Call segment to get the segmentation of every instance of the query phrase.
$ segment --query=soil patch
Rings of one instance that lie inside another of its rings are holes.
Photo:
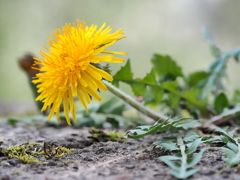
[[[70,127],[58,128],[50,127],[43,123],[34,123],[32,124],[18,123],[14,126],[2,121],[0,127],[0,141],[2,141],[1,148],[6,148],[10,146],[28,143],[37,143],[43,146],[46,142],[54,144],[57,146],[62,146],[73,149],[71,153],[67,154],[61,158],[43,158],[41,163],[25,164],[16,159],[12,159],[0,154],[0,179],[4,180],[11,179],[54,179],[58,180],[63,179],[82,179],[91,180],[95,179],[102,180],[114,179],[119,180],[142,179],[150,180],[152,179],[171,180],[176,179],[171,176],[168,168],[162,163],[157,160],[157,157],[164,153],[160,150],[153,147],[152,142],[158,139],[159,135],[151,136],[145,138],[141,140],[133,140],[129,139],[124,142],[94,142],[89,137],[88,128],[76,129]],[[189,179],[208,180],[217,180],[226,179],[239,180],[240,176],[238,168],[228,168],[223,162],[222,155],[219,149],[211,148],[205,152],[204,157],[198,166],[200,171]]]

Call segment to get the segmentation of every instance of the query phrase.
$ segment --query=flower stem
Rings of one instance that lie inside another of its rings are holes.
[[[158,113],[155,112],[150,109],[137,101],[127,94],[116,87],[110,83],[104,80],[103,83],[107,86],[109,91],[110,91],[116,96],[123,100],[123,101],[131,106],[146,116],[156,121],[165,121],[169,119],[168,117],[162,114]]]

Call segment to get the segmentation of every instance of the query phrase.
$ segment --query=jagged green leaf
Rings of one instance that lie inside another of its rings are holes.
[[[238,47],[237,49],[233,49],[230,53],[233,58],[238,62],[240,57],[240,50]]]
[[[158,158],[158,159],[166,164],[172,169],[177,171],[179,168],[178,166],[180,166],[174,162],[181,159],[179,158],[181,157],[172,156],[168,155],[170,156],[162,156]]]
[[[176,177],[180,179],[185,179],[191,176],[197,172],[199,170],[198,169],[194,167],[197,163],[199,163],[203,155],[204,151],[205,150],[201,150],[198,154],[194,152],[198,149],[195,148],[191,150],[189,149],[187,145],[185,145],[183,139],[180,137],[176,138],[178,139],[177,144],[178,148],[175,149],[178,149],[180,152],[180,154],[174,155],[162,156],[158,159],[168,165],[171,169],[171,174]]]
[[[221,93],[215,98],[214,103],[214,108],[217,113],[222,113],[224,109],[228,107],[229,106],[229,102],[227,96],[226,97],[225,93]]]
[[[113,79],[114,79],[113,84],[117,85],[117,86],[119,85],[119,81],[128,81],[133,79],[133,73],[132,73],[130,61],[128,60],[126,64],[123,66],[121,68],[114,76]]]
[[[170,56],[166,55],[166,56],[158,54],[155,54],[152,59],[153,68],[158,75],[161,79],[173,79],[173,80],[177,78],[178,76],[182,76],[183,75],[181,67],[177,65],[177,64]]]
[[[194,72],[189,75],[187,81],[188,81],[188,85],[191,87],[201,87],[202,85],[209,75],[209,73],[204,71],[196,71],[198,72]]]
[[[232,101],[232,103],[236,104],[240,103],[240,90],[235,90],[234,93],[233,97],[231,101]]]
[[[206,28],[204,32],[205,37],[209,43],[210,49],[212,53],[215,58],[214,62],[210,65],[209,72],[208,70],[209,75],[207,79],[204,83],[203,86],[202,97],[206,97],[210,95],[210,94],[214,96],[223,90],[224,90],[223,79],[226,75],[227,64],[231,58],[236,60],[238,62],[239,57],[240,53],[240,49],[235,49],[230,51],[224,52],[220,50],[220,49],[215,43],[212,37],[212,36]]]
[[[146,75],[142,80],[142,82],[144,82],[146,84],[153,84],[153,85],[157,84],[156,77],[154,69],[153,69],[148,73]]]
[[[164,90],[161,88],[157,86],[147,86],[146,89],[146,91],[144,95],[144,100],[145,104],[158,104],[162,101],[164,94]]]
[[[140,126],[136,127],[136,128],[129,131],[128,133],[128,137],[133,138],[141,138],[147,135],[152,134],[163,132],[165,132],[169,130],[174,130],[191,129],[199,126],[200,125],[199,121],[193,119],[187,118],[180,118],[175,120],[171,119],[167,120],[168,121],[157,122],[152,125]]]
[[[216,44],[214,41],[214,40],[211,33],[209,31],[207,27],[206,26],[203,30],[203,34],[209,45],[211,53],[215,58],[217,58],[221,57],[222,52],[221,51],[221,50]]]
[[[154,146],[155,144],[156,146],[161,148],[162,149],[166,151],[174,151],[179,150],[179,149],[177,145],[176,138],[171,138],[172,137],[168,138],[164,138],[160,140],[154,142]]]
[[[200,137],[199,134],[194,131],[191,131],[187,132],[187,133],[184,137],[184,141],[187,142],[192,142]]]
[[[144,96],[146,92],[146,85],[141,82],[138,82],[137,79],[134,83],[132,80],[131,86],[132,90],[136,97],[137,96]]]
[[[189,167],[190,167],[194,166],[200,162],[202,158],[205,151],[205,149],[200,149],[202,150],[198,153],[194,153],[194,154],[192,158],[188,163],[189,163],[188,166]],[[195,152],[194,150],[193,152]]]
[[[224,160],[228,165],[232,166],[240,164],[240,144],[238,143],[235,144],[235,143],[228,142],[225,147],[222,148],[224,155]]]
[[[188,144],[187,152],[185,153],[190,154],[191,154],[195,152],[200,145],[201,143],[202,145],[202,140],[203,139],[200,138],[196,139],[192,142]]]
[[[118,85],[119,81],[126,83],[130,85],[135,96],[142,96],[146,104],[157,104],[161,102],[165,102],[169,106],[176,109],[179,107],[181,101],[190,107],[187,109],[198,110],[201,112],[206,112],[206,103],[204,99],[200,99],[199,89],[194,89],[194,88],[187,90],[183,90],[178,87],[178,83],[174,80],[165,81],[161,83],[157,82],[156,74],[160,77],[160,71],[163,71],[163,76],[173,77],[173,72],[177,72],[174,77],[182,75],[181,69],[171,58],[167,56],[155,55],[153,59],[154,67],[144,78],[140,79],[141,78],[134,79],[132,74],[131,67],[129,60],[126,65],[119,70],[114,77],[114,83]],[[161,67],[157,67],[164,63],[168,70],[162,70]],[[166,99],[162,101],[165,94],[167,94]]]
[[[201,124],[198,120],[193,119],[189,118],[183,118],[181,119],[180,119],[176,121],[173,122],[174,127],[179,128],[185,129],[185,130],[199,127]]]

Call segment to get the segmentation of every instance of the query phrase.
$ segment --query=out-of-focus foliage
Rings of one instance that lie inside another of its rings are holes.
[[[114,76],[114,83],[118,86],[120,81],[121,82],[127,83],[131,88],[135,96],[139,96],[143,98],[143,103],[160,106],[168,109],[167,113],[175,115],[182,115],[183,110],[187,111],[190,116],[197,118],[206,117],[223,112],[224,109],[236,104],[236,98],[234,101],[230,101],[231,98],[226,95],[223,81],[226,77],[226,70],[228,62],[233,59],[238,63],[238,60],[240,56],[240,48],[225,52],[221,50],[214,42],[209,32],[205,30],[205,36],[210,46],[210,50],[215,58],[208,71],[197,71],[187,75],[183,71],[181,67],[170,56],[166,55],[155,54],[151,59],[152,69],[142,78],[134,78],[130,62],[129,60]],[[235,94],[237,97],[237,92]]]
[[[240,56],[240,50],[236,49],[225,52],[220,49],[214,42],[209,32],[205,30],[204,34],[209,44],[211,53],[215,59],[207,71],[200,70],[187,75],[183,71],[181,67],[169,56],[155,54],[151,60],[152,66],[151,71],[142,78],[134,78],[131,67],[130,60],[118,71],[114,77],[114,82],[118,87],[120,82],[124,82],[130,86],[135,96],[140,96],[145,105],[157,106],[162,111],[167,109],[167,113],[173,116],[187,117],[189,118],[170,118],[165,121],[157,122],[152,125],[148,125],[140,126],[127,132],[130,138],[141,138],[151,134],[159,134],[164,132],[163,136],[159,135],[159,139],[152,144],[156,147],[167,154],[159,156],[159,160],[165,163],[171,170],[171,174],[179,179],[185,179],[195,174],[198,170],[196,166],[201,160],[204,154],[204,147],[209,146],[221,147],[224,155],[224,160],[229,166],[234,166],[240,164],[240,155],[239,134],[236,130],[234,131],[225,130],[217,126],[226,123],[231,125],[229,121],[237,120],[240,117],[239,100],[240,95],[239,90],[236,90],[233,97],[229,96],[224,85],[224,81],[227,76],[226,71],[228,63],[233,59],[238,64]],[[209,129],[211,134],[205,134]],[[237,121],[238,127],[240,123]]]

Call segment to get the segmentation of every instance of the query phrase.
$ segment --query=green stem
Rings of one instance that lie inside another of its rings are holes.
[[[185,147],[182,137],[178,137],[177,139],[178,143],[179,147],[180,145],[181,157],[182,155],[181,160],[181,164],[180,173],[180,177],[184,177],[185,172],[186,174],[187,160],[187,156],[185,152],[186,148],[185,150]]]
[[[108,88],[108,90],[112,92],[114,95],[118,97],[131,106],[146,116],[156,121],[165,121],[169,119],[168,117],[162,114],[158,113],[155,112],[150,109],[137,101],[127,94],[122,91],[118,88],[114,86],[110,83],[104,80],[105,81],[103,81]]]
[[[217,115],[213,117],[205,123],[205,126],[208,126],[213,124],[214,125],[220,125],[225,123],[235,118],[240,117],[240,107],[238,106],[236,106],[236,107],[223,113],[219,115]]]
[[[146,82],[141,82],[142,85],[143,83],[143,85],[152,87],[160,89],[169,93],[173,94],[173,95],[178,97],[189,102],[196,107],[202,111],[206,111],[206,106],[200,102],[196,100],[194,100],[190,98],[189,97],[184,95],[184,94],[173,89],[157,85],[158,84],[154,84]],[[120,80],[123,82],[130,85],[136,81],[133,80]]]

